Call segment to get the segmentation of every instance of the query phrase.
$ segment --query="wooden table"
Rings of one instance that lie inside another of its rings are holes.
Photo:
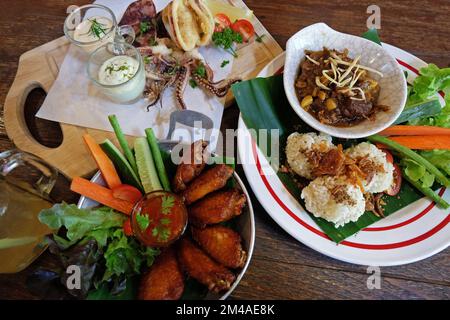
[[[368,290],[366,286],[367,276],[366,267],[347,264],[324,256],[295,241],[272,220],[252,195],[257,227],[255,251],[249,270],[231,297],[237,299],[429,299],[450,299],[450,248],[424,261],[405,266],[382,268],[381,290]],[[449,20],[450,4],[449,0],[431,0],[417,1],[409,0],[395,1],[379,0],[375,2],[381,7],[382,26],[381,36],[384,41],[406,50],[428,62],[444,67],[450,64]],[[86,4],[87,0],[58,1],[17,0],[0,2],[0,101],[3,102],[15,75],[19,56],[28,50],[61,36],[66,7],[70,4]],[[248,5],[283,47],[289,37],[304,26],[321,21],[340,31],[358,35],[366,30],[367,8],[373,1],[278,0],[274,1],[246,0]],[[43,92],[33,92],[25,108],[30,129],[38,141],[48,146],[56,146],[62,137],[57,124],[41,120],[35,120],[34,115],[43,99]],[[24,282],[28,273],[40,266],[51,266],[55,261],[46,253],[25,271],[14,275],[0,275],[0,299],[26,299],[35,298],[26,290]],[[222,128],[236,128],[239,111],[235,105],[225,111]],[[5,133],[0,116],[0,152],[13,147]]]

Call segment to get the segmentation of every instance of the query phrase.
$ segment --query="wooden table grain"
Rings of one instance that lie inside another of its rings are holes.
[[[423,261],[403,266],[381,268],[381,289],[367,290],[367,267],[348,264],[327,257],[310,249],[292,238],[271,219],[252,194],[256,218],[256,245],[251,264],[245,276],[233,294],[232,299],[450,299],[450,253],[449,249]],[[393,1],[379,0],[375,2],[381,9],[381,40],[401,48],[429,62],[444,68],[450,65],[449,18],[450,0],[411,0]],[[61,36],[67,6],[71,4],[81,5],[90,2],[85,0],[45,0],[16,0],[12,1],[0,1],[0,103],[4,102],[6,95],[16,73],[19,56],[28,50]],[[272,1],[246,0],[247,4],[255,13],[283,48],[289,36],[303,27],[313,23],[323,21],[339,31],[358,35],[366,31],[367,8],[373,1],[280,0]],[[44,97],[44,92],[33,92],[26,105],[25,112],[30,130],[38,141],[50,147],[56,147],[61,138],[58,124],[33,118]],[[52,266],[55,262],[48,253],[44,254],[24,272],[11,275],[0,275],[0,299],[35,299],[25,288],[25,279],[32,270],[42,266]],[[239,111],[234,105],[225,111],[222,128],[236,128]],[[7,138],[0,114],[0,151],[11,148],[15,145]],[[242,169],[238,168],[239,173],[244,177]]]

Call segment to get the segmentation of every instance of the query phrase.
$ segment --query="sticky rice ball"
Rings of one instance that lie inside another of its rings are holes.
[[[393,173],[394,169],[393,164],[387,161],[385,153],[374,145],[366,142],[364,142],[346,150],[345,153],[348,157],[355,161],[357,166],[366,176],[362,181],[362,186],[367,193],[378,193],[383,192],[389,189],[393,182]]]
[[[310,180],[314,178],[312,165],[308,159],[307,153],[312,151],[327,152],[331,149],[337,147],[332,144],[332,140],[331,136],[322,133],[318,134],[314,133],[308,133],[302,134],[295,132],[290,135],[287,140],[286,153],[288,164],[295,173]]]
[[[334,223],[336,228],[344,225],[349,222],[355,222],[365,211],[365,199],[361,189],[351,183],[341,176],[322,176],[312,181],[308,186],[303,189],[301,196],[305,201],[306,209],[316,217],[322,218],[330,222]]]

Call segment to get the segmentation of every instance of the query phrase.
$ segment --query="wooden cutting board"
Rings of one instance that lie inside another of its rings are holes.
[[[98,142],[108,138],[116,142],[114,135],[110,132],[61,123],[63,138],[62,144],[56,148],[49,148],[42,145],[33,138],[26,125],[24,114],[24,104],[29,93],[34,89],[40,87],[48,92],[56,78],[69,46],[69,42],[64,36],[25,53],[20,57],[17,74],[5,100],[4,109],[4,115],[5,127],[9,138],[13,141],[17,148],[38,156],[61,171],[69,177],[89,175],[96,170],[96,165],[82,142],[83,133],[90,133]],[[238,58],[234,60],[231,77],[240,77],[244,79],[250,79],[256,76],[263,67],[282,52],[283,50],[255,16],[252,22],[258,35],[264,35],[261,43],[256,41],[241,45],[238,49]],[[242,0],[228,0],[227,2],[239,7],[247,7]],[[230,93],[225,99],[225,106],[230,105],[234,100]]]

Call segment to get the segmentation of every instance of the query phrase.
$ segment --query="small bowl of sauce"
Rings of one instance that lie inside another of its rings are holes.
[[[74,44],[88,53],[92,52],[104,44],[114,41],[117,30],[117,22],[114,13],[109,8],[102,5],[95,4],[91,4],[79,7],[70,13],[66,19],[64,25],[64,32],[67,38]]]
[[[181,197],[172,193],[164,191],[156,191],[147,194],[137,203],[133,209],[131,216],[131,223],[134,236],[143,244],[150,247],[166,247],[180,238],[186,229],[188,218],[187,210]]]
[[[138,50],[131,45],[121,42],[111,42],[99,48],[90,54],[87,65],[87,72],[90,79],[102,93],[112,101],[117,103],[124,104],[132,103],[141,98],[145,87],[145,76],[144,63]]]

